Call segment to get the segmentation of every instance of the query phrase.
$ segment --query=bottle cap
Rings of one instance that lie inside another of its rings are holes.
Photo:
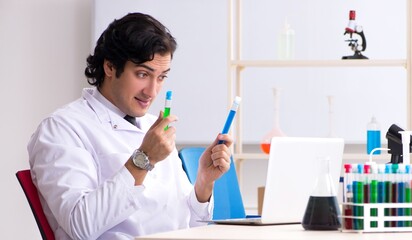
[[[358,164],[357,169],[358,167],[358,173],[363,173],[363,167],[364,169],[363,164]]]
[[[350,10],[349,15],[349,19],[351,20],[355,20],[356,16],[356,11],[354,10]]]
[[[171,100],[172,98],[172,91],[167,91],[166,94],[166,100]]]
[[[405,173],[411,173],[411,166],[410,165],[406,165],[405,168]]]
[[[352,165],[350,164],[344,164],[345,173],[350,173],[352,169]]]
[[[367,174],[371,173],[371,165],[367,164],[365,164],[364,167],[364,173],[368,173]]]
[[[392,167],[391,165],[393,165],[389,163],[385,165],[385,172],[386,174],[391,173]]]
[[[392,164],[392,173],[397,173],[399,166],[399,164]]]
[[[375,116],[372,116],[371,120],[368,124],[368,129],[379,130],[379,126],[380,128],[378,121],[377,121]]]

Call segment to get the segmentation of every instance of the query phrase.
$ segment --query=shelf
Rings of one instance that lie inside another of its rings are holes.
[[[242,7],[241,0],[228,0],[229,4],[228,19],[229,28],[228,35],[228,59],[227,63],[228,71],[228,105],[230,105],[234,96],[242,96],[244,88],[242,81],[242,71],[247,68],[320,68],[373,67],[379,68],[386,67],[400,67],[406,70],[406,95],[407,129],[412,129],[412,46],[412,18],[411,14],[412,10],[412,1],[406,0],[406,41],[407,49],[405,58],[397,59],[388,59],[342,60],[339,55],[336,59],[329,59],[321,60],[317,59],[303,60],[298,59],[290,60],[258,60],[242,59],[242,43],[241,39],[242,33]],[[247,152],[243,150],[243,144],[242,113],[240,110],[233,130],[236,135],[237,144],[234,147],[233,156],[236,163],[236,169],[240,184],[242,181],[242,171],[241,166],[243,161],[248,159],[253,160],[268,160],[270,155],[257,152]],[[348,152],[343,154],[343,161],[354,163],[364,162],[369,160],[369,155],[360,151]],[[384,153],[380,155],[374,155],[373,160],[379,162],[388,162],[391,158],[390,154]]]
[[[248,67],[400,67],[407,68],[407,59],[394,59],[392,60],[234,60],[230,61],[231,66]]]

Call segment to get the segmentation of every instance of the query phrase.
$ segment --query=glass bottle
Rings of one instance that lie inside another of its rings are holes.
[[[295,51],[295,32],[291,27],[289,23],[285,19],[285,23],[283,28],[280,34],[279,33],[279,38],[278,51],[279,59],[283,60],[287,60],[294,59]]]
[[[273,88],[274,102],[274,124],[272,129],[266,134],[264,136],[261,141],[261,149],[264,153],[269,154],[270,150],[270,146],[271,140],[274,137],[282,137],[286,136],[280,128],[279,119],[279,101],[280,89],[276,88]]]
[[[381,138],[380,125],[377,121],[375,117],[373,116],[371,120],[367,125],[367,153],[369,154],[371,153],[373,149],[382,147],[381,146]],[[375,151],[374,150],[373,154],[379,154],[382,152],[379,150]]]
[[[337,200],[336,194],[330,174],[329,166],[330,162],[330,158],[320,159],[320,170],[315,187],[309,199],[303,219],[302,225],[305,230],[336,230],[341,227],[340,213],[340,209]]]

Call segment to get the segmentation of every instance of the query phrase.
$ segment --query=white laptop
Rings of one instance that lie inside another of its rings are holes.
[[[257,218],[228,219],[218,220],[212,220],[208,222],[223,224],[241,224],[256,225],[279,224],[300,224],[303,218],[307,203],[315,185],[320,169],[320,163],[321,159],[330,158],[330,172],[336,192],[338,191],[344,145],[344,140],[340,138],[316,138],[294,137],[274,137],[271,142],[266,184],[261,217]]]

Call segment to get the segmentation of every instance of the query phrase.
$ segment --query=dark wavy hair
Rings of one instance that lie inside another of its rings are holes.
[[[119,77],[123,71],[126,62],[130,60],[134,63],[139,64],[153,60],[155,54],[171,54],[172,58],[177,47],[177,43],[167,28],[154,18],[149,15],[140,13],[130,13],[120,19],[113,21],[101,35],[98,40],[94,50],[94,54],[87,57],[87,66],[85,69],[85,74],[90,85],[100,87],[104,80],[105,75],[103,66],[104,60],[108,61],[116,68],[116,76]]]

